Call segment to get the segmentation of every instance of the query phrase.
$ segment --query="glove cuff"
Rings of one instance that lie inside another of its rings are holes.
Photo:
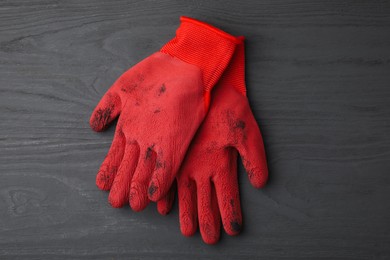
[[[241,41],[236,47],[235,51],[228,66],[224,72],[218,84],[226,85],[234,87],[238,92],[245,96],[246,96],[245,75],[245,49],[244,42],[245,38],[242,36],[236,38]]]
[[[170,41],[162,47],[160,51],[182,60],[187,63],[195,65],[201,69],[206,93],[210,91],[220,78],[222,74],[227,67],[231,59],[237,44],[243,41],[219,29],[201,21],[187,17],[182,16],[180,19],[181,23],[176,32],[176,36]]]

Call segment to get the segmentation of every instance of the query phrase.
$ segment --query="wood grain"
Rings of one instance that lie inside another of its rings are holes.
[[[93,1],[5,0],[0,2],[0,259],[11,259],[283,259],[313,258],[336,259],[390,259],[390,247],[390,5],[389,1],[255,1]],[[190,238],[181,237],[178,224],[177,209],[166,217],[159,216],[153,203],[146,211],[136,214],[128,208],[114,209],[109,206],[106,194],[95,187],[95,175],[111,143],[114,127],[101,134],[92,132],[88,125],[89,116],[99,99],[117,77],[128,68],[155,51],[174,35],[180,15],[191,16],[211,23],[233,34],[247,36],[247,76],[248,94],[253,111],[261,127],[266,145],[271,178],[268,186],[262,190],[253,189],[240,166],[240,186],[244,217],[244,230],[239,237],[224,236],[217,246],[205,246],[198,234]]]

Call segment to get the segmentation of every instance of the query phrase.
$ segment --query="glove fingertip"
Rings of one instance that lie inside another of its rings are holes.
[[[143,196],[138,191],[133,188],[130,191],[129,199],[129,203],[132,210],[136,212],[139,212],[143,210],[147,207],[148,203],[149,202],[147,198]]]
[[[157,209],[159,213],[159,214],[164,216],[169,214],[170,212],[170,208],[168,207],[167,206],[165,203],[157,203]]]
[[[253,168],[248,170],[248,176],[251,183],[253,187],[258,188],[263,188],[266,184],[268,180],[268,171],[267,169],[263,169]]]
[[[110,120],[112,112],[111,108],[104,108],[106,109],[97,108],[92,114],[89,121],[89,126],[90,124],[91,129],[97,132],[100,132],[104,130],[108,127]]]
[[[156,177],[158,176],[154,176],[150,182],[148,189],[148,196],[151,201],[157,202],[162,199],[163,199],[164,196],[166,196],[169,190],[169,189],[166,188],[166,183],[161,181]]]
[[[204,242],[205,243],[209,245],[213,245],[217,243],[219,240],[220,236],[216,234],[209,236],[202,236],[202,238]]]
[[[96,181],[95,182],[97,187],[101,190],[107,191],[111,189],[113,179],[111,175],[107,173],[107,171],[100,169],[96,177]]]
[[[149,185],[148,190],[148,196],[151,201],[157,202],[159,198],[158,194],[159,186],[157,180],[154,178],[153,178]]]
[[[196,232],[197,227],[193,225],[187,225],[189,226],[183,225],[180,226],[181,232],[182,234],[187,237],[193,236]]]
[[[110,205],[114,208],[119,208],[123,207],[124,203],[125,202],[116,198],[113,198],[113,196],[109,196],[109,200],[108,198]]]
[[[225,226],[225,231],[228,235],[232,236],[236,236],[236,235],[240,234],[240,233],[242,229],[242,221],[236,220],[234,221],[230,221],[229,226],[227,229]]]
[[[96,185],[100,190],[104,191],[108,191],[109,190],[109,186],[104,182],[102,182],[98,180],[96,181]]]
[[[119,95],[109,91],[109,92],[104,95],[102,99],[94,110],[90,118],[89,122],[90,126],[94,131],[99,132],[105,130],[114,119],[119,115],[121,108],[121,101]]]
[[[120,208],[124,206],[127,201],[125,195],[120,188],[117,187],[119,186],[113,186],[111,189],[110,194],[109,192],[108,200],[112,207],[116,208]]]

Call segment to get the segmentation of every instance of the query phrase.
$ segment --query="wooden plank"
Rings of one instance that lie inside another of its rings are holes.
[[[105,259],[109,258],[154,259],[278,259],[285,258],[390,259],[390,188],[390,2],[382,1],[268,1],[75,1],[0,1],[0,259],[75,259],[82,258]],[[95,185],[95,175],[111,143],[114,127],[103,133],[93,133],[88,126],[89,116],[99,99],[117,77],[128,68],[158,49],[175,34],[179,15],[188,15],[211,23],[233,34],[247,36],[247,84],[250,103],[262,130],[266,146],[271,177],[268,186],[262,190],[255,190],[250,186],[244,171],[240,166],[240,184],[245,228],[240,236],[230,238],[225,233],[217,246],[205,246],[198,233],[189,239],[180,234],[176,207],[168,217],[159,216],[153,203],[143,213],[134,213],[128,208],[112,209],[107,202],[107,193],[99,191]]]

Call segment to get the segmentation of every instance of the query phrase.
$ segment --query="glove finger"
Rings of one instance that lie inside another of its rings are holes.
[[[179,214],[180,227],[181,231],[184,236],[192,236],[196,232],[198,224],[197,217],[197,204],[196,189],[196,185],[194,181],[186,177],[179,177],[177,183],[178,196]]]
[[[175,196],[176,188],[177,185],[175,180],[175,182],[172,185],[167,195],[157,202],[157,208],[158,212],[162,215],[166,215],[171,211],[173,204]]]
[[[120,96],[110,89],[102,98],[94,110],[90,118],[90,126],[93,130],[98,132],[103,130],[108,127],[109,124],[120,114],[121,108],[121,101]]]
[[[138,164],[131,182],[129,201],[131,208],[135,211],[141,211],[146,208],[150,201],[147,194],[149,182],[151,177],[151,175],[155,166],[156,158],[156,152],[151,148],[153,147],[148,147],[140,157]]]
[[[265,185],[268,178],[268,173],[267,164],[263,141],[259,128],[252,114],[253,113],[249,113],[249,119],[244,123],[240,127],[245,134],[245,138],[242,142],[238,142],[235,146],[239,152],[242,159],[243,164],[248,174],[249,179],[252,185],[257,188],[261,188]]]
[[[115,133],[114,138],[109,151],[102,164],[96,177],[96,185],[102,190],[109,190],[111,187],[116,175],[124,154],[125,146],[125,138],[121,130],[117,129]]]
[[[220,236],[220,218],[217,200],[214,187],[213,188],[209,179],[203,181],[197,182],[198,209],[199,225],[201,235],[204,242],[208,244],[215,244],[219,240]]]
[[[216,176],[213,180],[215,186],[218,203],[224,228],[227,234],[232,235],[237,235],[241,231],[242,221],[242,217],[239,194],[239,190],[237,174],[237,153],[233,148],[230,156],[224,158],[227,160],[223,160],[224,165],[228,165],[228,167],[221,169],[217,172]]]
[[[172,184],[175,179],[177,171],[178,171],[178,167],[172,168],[172,164],[170,159],[174,156],[170,154],[164,154],[163,152],[159,151],[157,155],[155,166],[149,185],[148,189],[148,193],[149,199],[156,202],[161,199],[167,194]]]
[[[124,156],[115,178],[112,185],[109,196],[109,201],[112,206],[116,208],[121,207],[127,202],[128,202],[130,186],[133,174],[137,165],[138,160],[139,156],[139,149],[138,144],[134,143],[127,143],[126,146]]]

